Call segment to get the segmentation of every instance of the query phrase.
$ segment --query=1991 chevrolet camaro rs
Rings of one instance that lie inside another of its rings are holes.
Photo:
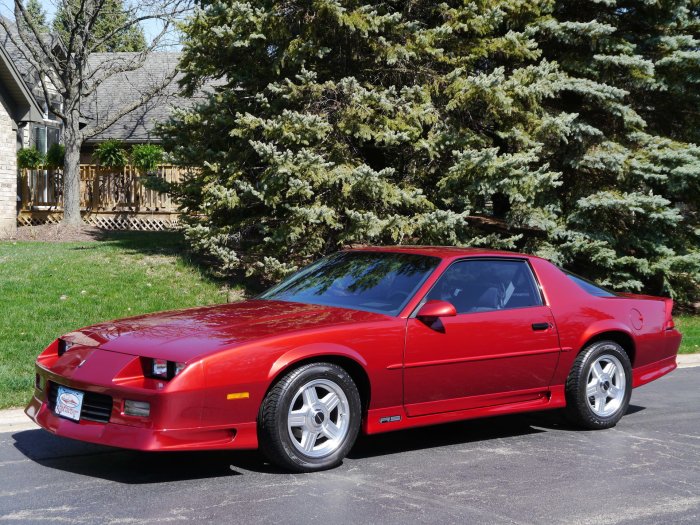
[[[251,301],[147,315],[90,326],[61,336],[39,355],[36,364],[36,389],[25,413],[45,429],[61,436],[118,447],[152,451],[260,448],[274,462],[293,471],[318,471],[341,463],[360,431],[369,434],[471,418],[564,407],[572,420],[586,429],[612,428],[627,411],[632,389],[674,371],[681,338],[673,323],[671,299],[609,292],[540,258],[515,253],[438,247],[399,247],[347,250],[319,260]]]

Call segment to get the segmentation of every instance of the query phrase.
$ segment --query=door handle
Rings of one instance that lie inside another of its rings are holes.
[[[547,322],[542,322],[540,323],[534,323],[531,325],[533,330],[538,331],[546,330],[550,328],[550,324]]]

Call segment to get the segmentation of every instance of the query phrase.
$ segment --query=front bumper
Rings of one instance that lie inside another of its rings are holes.
[[[166,383],[134,374],[139,357],[94,349],[79,348],[57,359],[48,351],[51,360],[39,358],[35,367],[39,380],[33,396],[25,410],[26,415],[44,429],[59,436],[115,447],[147,451],[199,450],[224,449],[257,449],[257,430],[255,422],[235,422],[211,425],[204,416],[203,406],[206,394],[201,366],[194,364],[175,380]],[[78,422],[58,416],[54,411],[50,399],[50,392],[60,385],[112,400],[105,412],[109,414],[102,422],[82,417]],[[150,403],[150,414],[147,418],[124,414],[124,403],[127,399]]]
[[[41,427],[50,432],[59,436],[114,447],[146,451],[210,450],[215,449],[254,449],[258,447],[256,422],[237,424],[234,428],[202,427],[168,430],[129,426],[124,424],[83,421],[76,422],[62,418],[53,413],[46,402],[34,396],[25,410],[26,414]]]

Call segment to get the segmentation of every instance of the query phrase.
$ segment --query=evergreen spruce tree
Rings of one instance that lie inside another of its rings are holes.
[[[559,107],[576,116],[576,126],[555,153],[553,164],[562,175],[559,197],[563,212],[559,230],[552,236],[560,261],[615,288],[659,294],[681,293],[680,299],[697,298],[700,260],[698,252],[698,204],[700,200],[700,147],[688,142],[697,139],[699,62],[696,15],[691,15],[690,1],[636,2],[560,0],[555,4],[552,16],[538,25],[538,41],[546,59],[556,61],[579,87],[557,101]]]
[[[615,0],[575,2],[488,0],[465,2],[335,0],[235,2],[205,1],[186,27],[183,88],[188,94],[212,79],[217,87],[209,101],[192,111],[182,112],[162,130],[166,146],[180,163],[203,168],[198,174],[173,190],[185,213],[186,232],[194,247],[214,257],[223,270],[242,269],[266,278],[278,277],[298,265],[350,243],[434,243],[516,248],[540,254],[619,288],[674,294],[686,300],[696,293],[699,274],[697,217],[691,204],[700,180],[697,148],[686,143],[692,136],[675,133],[655,121],[663,106],[663,84],[683,92],[694,80],[670,62],[691,52],[698,14],[668,3],[666,11],[677,11],[678,26],[660,22],[653,26],[671,40],[635,32]],[[656,61],[667,64],[664,80],[657,77]],[[651,56],[657,39],[665,54]]]

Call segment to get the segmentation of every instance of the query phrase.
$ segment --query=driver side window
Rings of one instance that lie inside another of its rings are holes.
[[[477,259],[457,262],[448,268],[429,293],[427,298],[447,301],[453,304],[459,314],[538,306],[542,305],[541,297],[528,264],[524,261],[518,260]]]

